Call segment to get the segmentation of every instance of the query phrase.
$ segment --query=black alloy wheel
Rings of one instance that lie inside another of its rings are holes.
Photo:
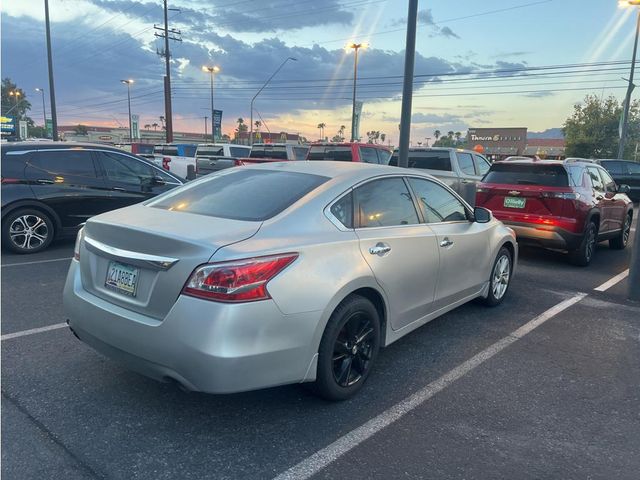
[[[373,347],[372,343],[374,330],[370,317],[359,311],[352,314],[343,326],[335,340],[332,359],[334,380],[340,387],[349,387],[362,379],[367,373],[371,364]]]
[[[609,244],[610,248],[620,250],[625,249],[627,245],[630,237],[632,221],[632,214],[628,213],[625,218],[622,229],[619,236],[609,240]]]
[[[588,266],[593,258],[597,244],[597,228],[594,222],[589,222],[586,229],[580,246],[576,249],[569,252],[570,261],[574,264],[580,266]]]

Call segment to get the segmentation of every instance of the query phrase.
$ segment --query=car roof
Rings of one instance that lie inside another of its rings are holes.
[[[390,147],[382,144],[373,144],[361,142],[317,142],[309,145],[310,147],[319,146],[338,146],[345,147],[358,146],[371,147],[391,151]]]
[[[470,150],[453,147],[409,147],[408,151],[411,152],[435,151],[454,151],[464,153],[481,154],[477,152]],[[395,148],[393,153],[399,152],[399,148]]]
[[[120,148],[110,145],[96,143],[82,142],[66,141],[62,142],[48,140],[50,141],[36,141],[14,142],[3,144],[3,149],[12,150],[32,150],[39,149],[37,150],[50,149],[65,149],[74,148],[79,149],[86,148],[95,149],[97,148],[118,151],[125,151]]]

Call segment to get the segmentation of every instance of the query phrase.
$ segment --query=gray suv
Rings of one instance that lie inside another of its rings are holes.
[[[489,169],[490,163],[485,157],[473,151],[453,148],[441,148],[418,147],[409,149],[409,168],[417,168],[423,170],[441,180],[453,189],[471,205],[475,205],[475,197],[476,185]],[[395,149],[389,165],[398,166],[398,149]]]

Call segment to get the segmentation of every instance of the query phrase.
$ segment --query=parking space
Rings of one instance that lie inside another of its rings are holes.
[[[624,300],[624,280],[599,293],[593,289],[627,269],[631,250],[613,251],[602,243],[590,268],[571,267],[560,253],[522,248],[519,269],[506,301],[494,310],[473,302],[444,315],[385,349],[364,389],[354,399],[340,403],[323,402],[299,385],[225,396],[188,393],[134,374],[94,352],[63,328],[11,338],[2,337],[2,473],[8,478],[113,478],[117,479],[206,478],[273,478],[298,465],[288,478],[431,478],[552,478],[634,478],[640,467],[638,404],[640,400],[640,308]],[[60,298],[74,242],[62,242],[37,257],[2,254],[2,335],[6,335],[64,322]],[[385,414],[444,378],[452,379],[446,386],[358,443],[348,444],[352,431]],[[588,294],[521,337],[513,334],[561,302]],[[457,377],[450,374],[486,350],[494,353]],[[332,445],[340,454],[318,463],[313,455]]]

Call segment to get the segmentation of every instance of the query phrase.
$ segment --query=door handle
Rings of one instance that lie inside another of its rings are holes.
[[[448,238],[449,237],[445,237],[440,243],[440,247],[444,247],[445,248],[453,245],[455,243]]]
[[[55,182],[53,180],[47,179],[38,179],[35,181],[39,184],[54,184]]]
[[[391,251],[391,247],[390,246],[383,243],[379,243],[374,246],[369,248],[369,253],[373,255],[383,256],[385,254]]]
[[[462,179],[461,182],[461,183],[466,184],[471,183],[471,181],[466,179]]]

